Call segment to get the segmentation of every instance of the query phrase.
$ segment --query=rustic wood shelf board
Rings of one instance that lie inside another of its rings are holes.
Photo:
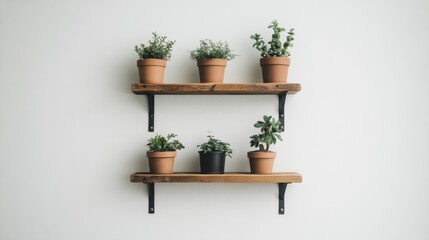
[[[185,173],[161,174],[154,174],[142,172],[138,172],[130,175],[130,182],[140,182],[148,185],[149,209],[150,214],[155,214],[155,183],[277,183],[279,188],[279,208],[278,213],[282,215],[284,214],[285,205],[284,203],[285,199],[284,197],[287,185],[291,183],[298,183],[302,182],[302,176],[298,173],[294,172],[290,172],[266,174],[235,173],[215,174]]]
[[[222,94],[241,95],[265,95],[272,94],[277,95],[285,92],[294,93],[301,90],[300,84],[292,83],[286,83],[282,84],[278,83],[255,83],[239,84],[219,83],[215,84],[211,83],[198,83],[176,84],[138,84],[136,83],[131,85],[131,90],[136,94],[146,94],[169,95],[167,94],[176,95],[189,95],[193,94],[198,95]]]
[[[197,183],[207,183],[211,182],[226,183],[298,183],[302,182],[302,176],[298,173],[292,172],[265,174],[236,173],[214,174],[185,173],[162,174],[140,173],[139,172],[131,175],[130,178],[131,182],[156,183],[182,182]]]

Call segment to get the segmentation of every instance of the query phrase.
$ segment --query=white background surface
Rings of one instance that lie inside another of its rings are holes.
[[[429,96],[429,2],[423,1],[230,1],[127,1],[22,1],[2,0],[0,8],[0,240],[135,239],[344,239],[429,239],[429,186]],[[277,18],[282,26],[296,28],[295,47],[291,49],[292,59],[289,81],[302,84],[302,92],[287,97],[285,141],[272,148],[278,154],[274,171],[297,171],[303,174],[303,183],[290,185],[286,193],[286,215],[278,215],[277,186],[273,184],[158,184],[156,188],[156,215],[147,215],[147,192],[143,184],[129,183],[129,173],[148,170],[145,156],[147,139],[157,133],[176,132],[186,148],[178,153],[175,171],[198,171],[197,145],[204,142],[207,130],[233,145],[234,157],[227,161],[226,171],[248,171],[249,136],[256,132],[252,125],[265,114],[277,117],[277,97],[271,96],[156,96],[156,133],[147,133],[147,98],[130,93],[130,84],[138,81],[134,45],[148,41],[153,30],[177,41],[166,71],[165,83],[198,82],[197,66],[189,57],[189,51],[198,45],[199,39],[227,40],[240,56],[227,64],[225,83],[260,82],[259,56],[248,36],[256,32],[269,36],[268,23]]]

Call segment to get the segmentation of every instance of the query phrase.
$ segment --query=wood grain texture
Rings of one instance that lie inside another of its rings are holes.
[[[222,94],[241,95],[262,95],[275,94],[275,95],[286,92],[291,93],[297,92],[301,90],[300,84],[290,83],[281,84],[277,83],[259,83],[239,84],[199,83],[177,84],[138,84],[136,83],[131,85],[131,90],[136,94],[157,94],[188,95],[192,94],[199,95]]]
[[[191,182],[206,183],[210,182],[229,183],[298,183],[302,182],[302,177],[299,173],[293,172],[287,172],[267,174],[234,173],[216,174],[185,173],[161,174],[154,174],[141,172],[137,172],[130,176],[130,181],[133,182],[151,183],[184,182],[193,183]]]

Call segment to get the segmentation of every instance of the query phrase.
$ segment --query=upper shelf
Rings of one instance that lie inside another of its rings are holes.
[[[218,83],[197,83],[175,84],[141,84],[133,83],[131,89],[136,94],[163,94],[182,95],[192,94],[199,95],[222,94],[226,94],[237,95],[241,94],[246,95],[246,94],[253,95],[253,94],[262,95],[272,94],[276,95],[287,92],[290,93],[294,93],[301,90],[300,84],[292,83],[252,83],[240,84]]]
[[[154,183],[171,182],[202,182],[200,183],[208,182],[231,183],[298,183],[302,182],[302,177],[299,173],[293,172],[274,173],[268,174],[235,173],[215,174],[184,173],[164,174],[155,174],[138,172],[130,175],[130,181],[133,182]]]
[[[148,127],[149,132],[154,132],[155,95],[223,95],[277,95],[279,99],[279,119],[281,123],[281,130],[284,131],[284,108],[286,96],[289,93],[294,93],[301,90],[301,85],[294,83],[249,83],[245,84],[203,83],[170,84],[141,84],[133,83],[131,89],[135,94],[147,96],[149,108],[148,115],[149,116]]]

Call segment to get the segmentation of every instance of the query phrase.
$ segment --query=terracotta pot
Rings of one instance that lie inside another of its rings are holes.
[[[153,173],[163,173],[161,174],[168,173],[173,173],[173,169],[174,161],[176,155],[176,151],[169,151],[165,152],[147,152],[148,161],[149,161],[150,172]]]
[[[162,84],[164,80],[164,74],[166,65],[166,61],[161,59],[139,59],[138,61],[137,59],[137,64],[139,71],[139,73],[140,83],[145,84]]]
[[[199,68],[200,83],[223,83],[224,75],[225,68],[227,64],[227,60],[225,59],[201,59],[197,61],[197,65]]]
[[[287,81],[288,70],[290,63],[290,59],[285,57],[265,57],[267,58],[262,58],[260,59],[260,63],[262,70],[263,79],[264,83],[286,83]]]
[[[274,152],[250,151],[252,152],[248,152],[249,161],[250,163],[251,173],[262,174],[267,174],[272,173],[273,166],[275,157],[276,157],[276,153]]]

